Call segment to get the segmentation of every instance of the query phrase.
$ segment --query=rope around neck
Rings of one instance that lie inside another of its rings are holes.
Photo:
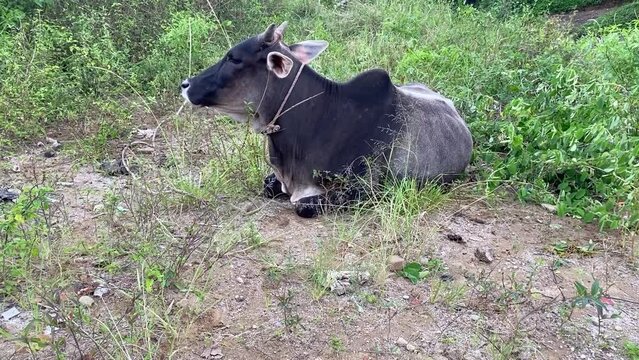
[[[324,93],[323,91],[301,101],[290,107],[284,111],[282,111],[296,84],[300,76],[305,65],[306,64],[302,63],[299,68],[294,80],[290,87],[277,112],[273,119],[267,124],[262,132],[263,134],[270,135],[280,131],[280,126],[276,124],[277,120],[287,112],[307,101],[308,101]],[[259,105],[258,106],[258,110],[261,105],[268,87],[268,80],[270,77],[270,72],[267,78],[267,83]]]

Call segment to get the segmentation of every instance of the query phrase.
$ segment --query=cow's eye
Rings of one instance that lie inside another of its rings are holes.
[[[227,56],[227,60],[234,64],[238,64],[242,61],[238,59],[233,57],[231,54],[228,54]]]

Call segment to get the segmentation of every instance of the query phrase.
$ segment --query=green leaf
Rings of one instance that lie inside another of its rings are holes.
[[[587,296],[588,294],[587,288],[581,283],[579,281],[575,281],[575,285],[577,293],[580,296]]]
[[[420,263],[414,262],[410,262],[412,263],[407,263],[399,274],[404,277],[411,281],[414,285],[422,279],[421,275],[422,271],[422,266]]]

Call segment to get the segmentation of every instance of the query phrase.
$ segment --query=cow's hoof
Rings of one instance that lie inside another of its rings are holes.
[[[310,196],[312,197],[301,198],[295,205],[295,211],[298,216],[305,218],[312,218],[316,217],[322,213],[321,200],[319,196]]]
[[[276,178],[275,174],[271,174],[264,178],[264,185],[263,196],[267,198],[274,198],[284,194],[282,190],[282,183]]]

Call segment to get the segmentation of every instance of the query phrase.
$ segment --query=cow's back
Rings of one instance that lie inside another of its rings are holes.
[[[452,101],[421,84],[409,84],[397,87],[398,105],[397,116],[403,123],[403,130],[394,143],[390,153],[391,169],[395,175],[400,178],[408,177],[423,180],[439,179],[445,181],[450,181],[464,172],[470,160],[473,144],[472,138],[467,126],[456,110]]]

